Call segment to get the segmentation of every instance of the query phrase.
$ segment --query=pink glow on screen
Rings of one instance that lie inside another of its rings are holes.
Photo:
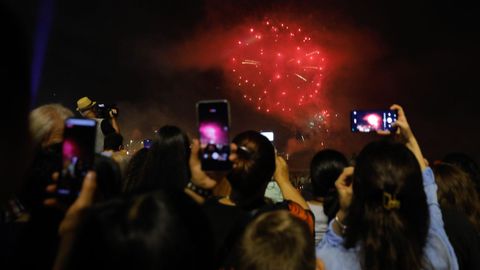
[[[204,123],[200,124],[200,141],[202,145],[211,144],[224,144],[228,143],[228,137],[227,130],[224,130],[218,123],[214,123],[210,122],[211,123]]]
[[[63,144],[63,157],[69,159],[70,159],[75,156],[78,156],[79,154],[79,148],[75,141],[67,139],[66,138]]]
[[[380,128],[381,124],[381,122],[382,118],[377,114],[367,114],[363,119],[367,121],[374,129],[376,129]]]

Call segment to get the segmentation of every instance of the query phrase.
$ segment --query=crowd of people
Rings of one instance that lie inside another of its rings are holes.
[[[271,142],[257,131],[244,131],[233,138],[229,160],[233,165],[230,171],[212,174],[201,169],[199,141],[188,137],[184,131],[171,123],[160,128],[151,142],[133,155],[126,155],[117,108],[104,107],[87,97],[78,98],[76,114],[61,104],[48,104],[30,110],[32,95],[29,91],[27,44],[15,19],[0,8],[1,30],[9,39],[1,51],[0,72],[2,83],[12,96],[0,108],[6,130],[0,133],[4,153],[0,170],[0,269],[297,269],[480,269],[479,235],[480,231],[480,171],[478,165],[464,153],[450,153],[438,161],[427,163],[400,105],[391,106],[399,112],[394,134],[379,134],[379,140],[368,144],[354,159],[347,159],[344,154],[333,149],[322,150],[313,157],[310,168],[310,184],[289,173],[287,162],[279,156]],[[83,117],[96,125],[93,168],[82,176],[81,188],[72,200],[63,200],[58,196],[62,179],[65,120],[73,116]]]
[[[378,132],[378,139],[364,146],[361,152],[352,159],[336,149],[324,149],[315,154],[310,163],[309,177],[292,174],[285,159],[278,155],[272,143],[258,131],[247,130],[233,136],[228,158],[233,167],[227,171],[214,173],[202,170],[200,141],[190,137],[174,123],[168,123],[156,131],[151,143],[133,153],[127,153],[118,118],[118,108],[101,106],[87,96],[77,99],[75,112],[60,104],[48,104],[32,108],[35,92],[30,92],[30,50],[22,28],[14,17],[4,9],[2,4],[0,11],[0,30],[6,38],[1,51],[0,77],[8,98],[0,108],[4,128],[0,135],[3,153],[0,165],[0,269],[219,269],[252,270],[375,269],[480,269],[480,170],[476,161],[464,153],[452,152],[439,159],[426,159],[400,105],[391,105],[398,113],[395,132]],[[65,120],[73,117],[96,123],[93,167],[81,175],[81,186],[70,201],[58,195],[62,180]]]
[[[165,125],[157,130],[151,144],[130,155],[126,154],[118,120],[118,109],[112,108],[100,118],[94,100],[84,96],[77,101],[77,114],[60,104],[43,105],[30,111],[28,119],[29,132],[24,130],[23,138],[31,138],[28,149],[15,162],[24,168],[23,175],[9,176],[22,184],[3,195],[0,222],[2,269],[208,269],[461,269],[480,269],[480,170],[474,160],[462,153],[452,153],[430,163],[425,159],[401,106],[393,105],[399,116],[395,124],[396,132],[379,132],[378,140],[367,144],[354,160],[333,149],[321,149],[311,160],[309,181],[302,180],[301,187],[294,182],[286,161],[278,155],[272,143],[257,131],[249,130],[237,134],[232,141],[229,159],[233,165],[230,171],[212,173],[202,170],[199,140],[191,138],[177,125]],[[56,197],[62,168],[62,145],[65,120],[72,117],[93,118],[97,124],[94,167],[85,175],[79,195],[69,202]]]

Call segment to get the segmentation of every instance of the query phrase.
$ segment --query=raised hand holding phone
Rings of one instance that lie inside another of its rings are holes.
[[[389,108],[398,112],[398,119],[392,124],[396,129],[394,135],[396,140],[405,144],[413,153],[416,157],[422,170],[426,168],[427,166],[419,145],[415,137],[407,120],[405,113],[403,109],[400,105],[394,104]],[[389,131],[377,131],[378,134],[383,135],[389,135],[392,133]]]
[[[213,189],[216,185],[217,181],[205,173],[202,169],[201,162],[199,158],[200,148],[200,144],[198,139],[193,139],[191,147],[191,152],[189,162],[191,172],[192,182],[199,187],[206,189]]]
[[[87,174],[87,172],[93,168],[96,133],[96,121],[92,119],[76,118],[69,118],[65,120],[64,139],[62,145],[62,169],[57,183],[56,192],[56,197],[63,201],[72,203],[77,197],[81,189],[83,180]]]

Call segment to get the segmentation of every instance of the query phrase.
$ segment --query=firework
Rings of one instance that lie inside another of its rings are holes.
[[[326,60],[319,45],[315,44],[310,35],[299,25],[269,19],[265,19],[262,23],[244,29],[243,34],[237,40],[233,41],[233,54],[230,60],[229,73],[235,88],[246,102],[252,105],[256,110],[266,113],[272,113],[280,115],[299,111],[310,104],[317,103],[321,91]]]

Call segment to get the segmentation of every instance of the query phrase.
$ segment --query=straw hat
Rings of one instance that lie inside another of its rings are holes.
[[[92,108],[96,103],[96,102],[91,100],[90,98],[86,97],[81,97],[77,102],[77,111],[84,111]]]

